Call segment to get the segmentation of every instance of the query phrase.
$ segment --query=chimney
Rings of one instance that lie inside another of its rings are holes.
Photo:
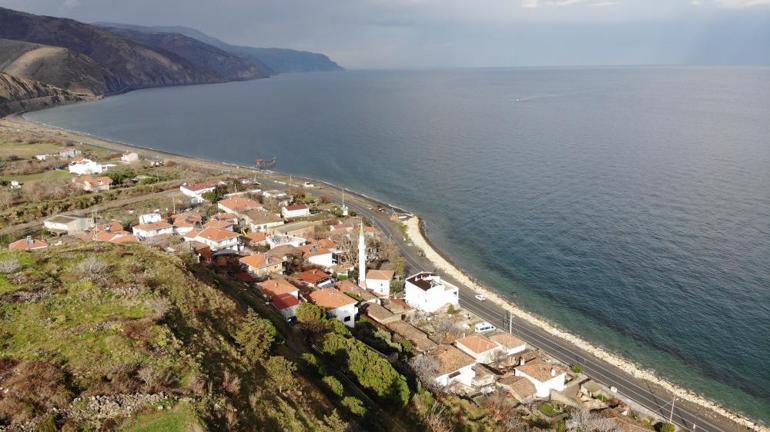
[[[26,238],[26,242],[28,250],[29,248],[30,250],[33,244],[33,241],[31,236],[29,234]]]
[[[526,361],[524,357],[522,356],[520,359],[519,366],[520,366],[524,365]]]
[[[556,375],[556,370],[553,368],[552,367],[550,371],[551,377],[555,377]]]

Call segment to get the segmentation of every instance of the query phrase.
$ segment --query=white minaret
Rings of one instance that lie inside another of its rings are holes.
[[[365,288],[366,274],[366,249],[364,233],[363,222],[361,222],[360,229],[358,247],[359,272],[358,281],[360,287]]]

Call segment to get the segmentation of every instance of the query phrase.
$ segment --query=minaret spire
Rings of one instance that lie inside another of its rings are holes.
[[[365,288],[366,276],[366,249],[364,231],[363,220],[360,225],[359,235],[358,250],[358,267],[359,265],[358,274],[358,282],[360,287]]]

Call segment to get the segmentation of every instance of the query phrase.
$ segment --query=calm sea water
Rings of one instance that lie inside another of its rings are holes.
[[[581,335],[750,416],[770,423],[770,100],[770,68],[676,68],[547,69],[362,72],[289,75],[258,81],[140,91],[90,104],[63,107],[28,115],[33,119],[118,140],[220,160],[249,163],[255,158],[278,156],[280,169],[337,182],[415,211],[427,218],[429,237],[475,276],[533,311]]]

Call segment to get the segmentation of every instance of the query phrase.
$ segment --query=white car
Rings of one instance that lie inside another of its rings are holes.
[[[496,330],[495,326],[488,322],[482,322],[476,324],[474,329],[476,333],[484,333],[491,332]]]
[[[486,297],[482,294],[476,294],[475,297],[476,300],[481,301],[485,301],[486,299]]]

